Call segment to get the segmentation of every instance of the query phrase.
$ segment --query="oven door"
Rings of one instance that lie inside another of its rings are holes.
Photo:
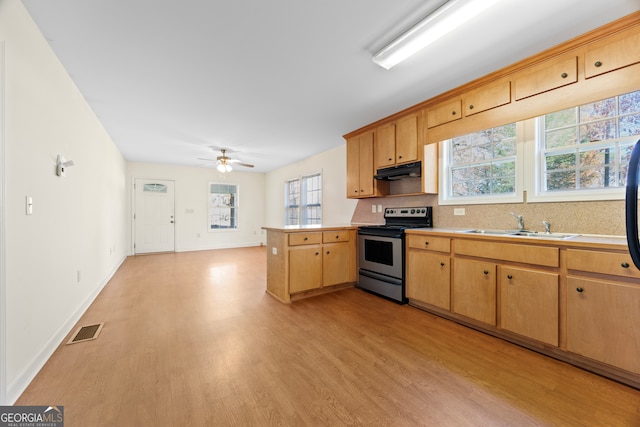
[[[403,277],[403,267],[402,250],[403,241],[402,237],[392,237],[378,236],[366,234],[358,234],[358,241],[359,268],[366,270],[400,279]]]

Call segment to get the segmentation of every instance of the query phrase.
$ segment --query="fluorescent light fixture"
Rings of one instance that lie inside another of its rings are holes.
[[[455,29],[494,4],[500,0],[450,0],[420,21],[373,55],[373,62],[386,69],[391,68],[451,31]]]
[[[225,162],[223,163],[218,164],[217,169],[219,172],[223,173],[230,172],[232,171],[232,167]]]

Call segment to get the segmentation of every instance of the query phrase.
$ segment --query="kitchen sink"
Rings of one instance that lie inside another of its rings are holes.
[[[506,230],[484,229],[474,229],[472,230],[466,230],[462,232],[472,234],[494,235],[513,235],[519,232],[516,230]]]
[[[558,239],[562,240],[571,239],[579,236],[579,234],[552,233],[525,232],[517,232],[513,235],[517,236],[521,236],[537,238],[544,239]]]
[[[512,236],[529,237],[541,239],[545,239],[564,240],[574,238],[579,236],[579,234],[553,233],[542,233],[526,230],[521,231],[517,230],[508,230],[486,229],[474,229],[470,230],[464,230],[463,233],[481,235],[497,235]]]

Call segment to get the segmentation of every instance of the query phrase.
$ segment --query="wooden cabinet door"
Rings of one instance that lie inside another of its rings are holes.
[[[346,176],[347,198],[357,198],[360,193],[360,140],[358,136],[347,140],[346,145]]]
[[[465,108],[465,116],[470,116],[497,107],[511,103],[511,90],[510,81],[506,81],[498,84],[483,87],[465,94],[463,101]]]
[[[609,40],[607,40],[587,46],[587,50],[585,56],[585,77],[588,78],[631,65],[640,62],[640,34],[635,29],[635,34],[624,33],[613,37]]]
[[[406,297],[427,303],[448,310],[450,309],[450,256],[446,254],[429,252],[429,251],[411,249],[408,252],[406,264]]]
[[[460,119],[462,118],[461,109],[461,100],[457,98],[457,100],[445,102],[427,110],[427,127],[430,128],[456,120]]]
[[[359,196],[374,196],[374,179],[373,177],[375,173],[374,166],[374,136],[373,132],[370,132],[360,136],[359,153],[359,181],[360,189]]]
[[[452,304],[452,308],[453,312],[472,318],[491,325],[496,325],[496,264],[489,262],[464,259],[458,259],[454,260],[453,290],[452,295],[453,299]]]
[[[337,243],[325,244],[322,249],[323,251],[323,286],[330,286],[349,282],[351,266],[350,265],[351,258],[350,253],[350,246],[348,242],[343,243]]]
[[[322,287],[322,247],[317,244],[312,246],[300,246],[289,249],[289,274],[290,292],[291,294],[312,289],[316,289]]]
[[[379,127],[376,131],[375,150],[375,168],[377,169],[394,165],[396,162],[396,155],[395,151],[396,141],[396,128],[395,124],[390,124]]]
[[[398,120],[395,126],[395,161],[397,164],[416,161],[418,160],[418,115],[411,115],[411,116]]]
[[[567,280],[567,350],[640,375],[640,287],[636,285],[623,284],[598,280],[593,280],[569,276]]]
[[[500,266],[499,271],[500,305],[500,328],[523,335],[554,346],[558,346],[559,322],[558,300],[559,274],[512,267]]]
[[[574,54],[562,60],[554,59],[540,65],[529,68],[517,75],[514,80],[515,94],[515,99],[519,100],[574,83],[578,82],[577,69],[577,58]]]

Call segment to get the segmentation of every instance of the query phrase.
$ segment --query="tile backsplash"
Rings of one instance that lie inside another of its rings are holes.
[[[625,200],[613,201],[539,203],[526,203],[450,206],[438,206],[438,195],[422,195],[420,196],[404,196],[368,199],[359,199],[351,222],[355,224],[368,223],[384,223],[383,212],[372,213],[372,206],[382,205],[383,209],[389,207],[433,206],[434,227],[516,229],[517,225],[516,219],[509,213],[513,212],[523,216],[525,229],[544,232],[543,220],[550,221],[552,232],[588,234],[616,235],[623,236],[625,232]],[[453,211],[457,208],[465,208],[465,216],[455,216]]]

